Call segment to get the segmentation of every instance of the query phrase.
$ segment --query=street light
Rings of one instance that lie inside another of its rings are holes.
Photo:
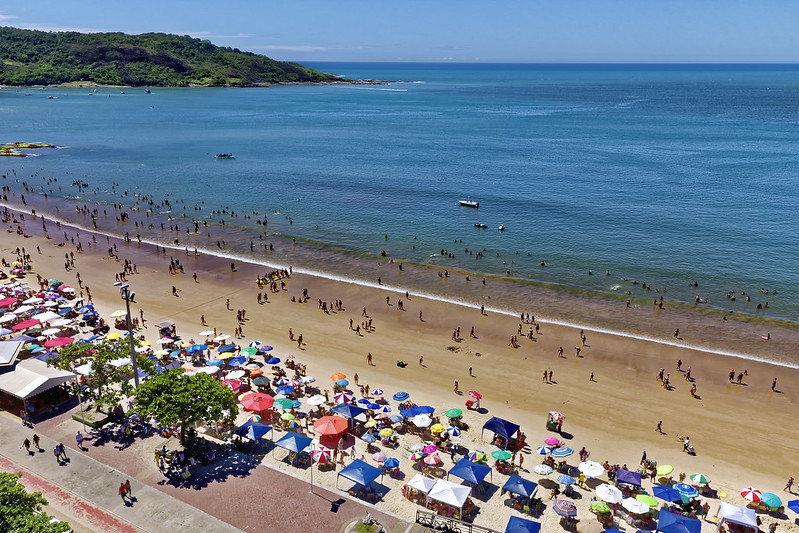
[[[138,366],[137,364],[134,340],[130,307],[130,302],[135,301],[135,293],[130,290],[129,284],[124,284],[120,282],[117,282],[113,285],[120,288],[120,296],[126,303],[127,319],[127,327],[129,335],[130,349],[134,380],[134,388],[139,386]]]

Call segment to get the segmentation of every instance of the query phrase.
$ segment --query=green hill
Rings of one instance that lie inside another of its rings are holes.
[[[344,80],[291,62],[279,62],[264,56],[232,48],[215,46],[211,42],[186,36],[157,33],[135,35],[109,33],[48,32],[0,27],[0,84],[19,86],[57,84],[75,82],[88,82],[111,85],[148,86],[187,86],[191,84],[225,86],[253,86],[284,83],[321,83]]]

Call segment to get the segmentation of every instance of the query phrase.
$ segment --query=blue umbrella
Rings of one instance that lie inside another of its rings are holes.
[[[174,358],[179,356],[180,354],[180,350],[173,350],[173,351],[169,353],[169,357]]]
[[[558,476],[557,481],[562,484],[569,485],[574,484],[576,480],[571,476],[564,474],[562,474]]]
[[[302,404],[299,400],[295,400],[292,402],[292,406],[293,408],[297,408],[301,407]],[[298,417],[302,418],[304,415],[305,417],[305,413],[300,413],[299,412]]]
[[[268,345],[264,345],[264,346],[259,347],[259,351],[266,352],[270,351],[274,349],[273,347]]]
[[[559,447],[551,450],[551,456],[559,458],[570,456],[574,453],[573,449],[566,447]]]
[[[388,406],[382,406],[379,410],[380,412],[387,413],[392,411],[392,409]]]
[[[235,344],[230,343],[232,344],[228,344],[220,346],[217,350],[220,353],[231,352],[235,350]]]
[[[679,483],[673,487],[683,496],[690,498],[698,496],[698,492],[696,488],[688,484],[683,483]]]
[[[248,346],[251,347],[257,347],[261,346],[261,342],[256,340],[256,341],[251,342]]]
[[[275,364],[280,363],[280,359],[276,357],[272,357],[266,361],[266,364]]]
[[[666,485],[658,485],[653,488],[653,495],[656,497],[668,502],[674,502],[681,501],[681,493],[677,490],[670,486]]]
[[[795,513],[799,514],[799,500],[792,500],[787,503],[787,507]]]
[[[286,385],[279,387],[274,391],[278,394],[281,394],[285,395],[290,394],[294,392],[294,387],[289,385]]]
[[[408,409],[404,409],[400,410],[400,414],[404,417],[408,418],[412,418],[416,416],[417,414],[421,414],[414,408],[406,408]]]
[[[453,426],[446,427],[446,431],[450,436],[455,437],[460,436],[461,432],[462,431],[458,428]]]
[[[203,344],[194,344],[190,346],[185,350],[189,353],[193,353],[197,351],[202,351],[208,349],[207,345]]]
[[[399,460],[395,458],[389,458],[383,463],[385,467],[390,468],[395,468],[399,466]]]
[[[376,439],[371,433],[366,433],[360,438],[364,441],[371,444],[371,443],[375,443]]]
[[[409,393],[405,392],[398,392],[393,395],[393,399],[396,401],[403,401],[407,400],[410,396]]]
[[[552,448],[550,447],[545,446],[541,446],[537,448],[536,449],[536,453],[543,456],[547,455],[552,452]]]
[[[430,414],[434,413],[435,409],[433,407],[429,406],[418,406],[414,409],[420,414]]]
[[[345,379],[341,379],[337,381],[336,380],[336,385],[338,385],[340,387],[345,387],[349,385],[349,381]]]
[[[371,403],[367,405],[367,409],[373,410],[381,408],[380,407],[379,405],[374,403]]]
[[[363,398],[356,401],[360,404],[367,405],[371,403],[371,402],[369,399]]]
[[[246,363],[247,359],[244,357],[236,357],[228,360],[228,365],[232,367],[238,367]]]
[[[206,361],[206,365],[211,366],[223,366],[225,361],[217,358],[213,358]]]

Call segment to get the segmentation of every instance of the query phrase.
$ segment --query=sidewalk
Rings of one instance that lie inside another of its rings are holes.
[[[70,462],[59,467],[52,452],[57,442],[45,434],[44,428],[36,427],[32,429],[23,427],[17,418],[2,411],[0,415],[0,470],[10,472],[23,471],[23,482],[29,490],[40,490],[46,498],[52,502],[55,508],[68,509],[61,512],[70,517],[76,516],[78,521],[96,531],[114,531],[122,533],[196,530],[218,532],[236,532],[236,528],[162,492],[137,481],[134,477],[120,472],[68,447],[66,452]],[[40,435],[43,451],[30,456],[22,446],[25,437],[32,440],[33,433]],[[118,486],[127,479],[130,479],[135,500],[131,505],[125,505],[118,493]],[[64,444],[69,444],[65,437]]]

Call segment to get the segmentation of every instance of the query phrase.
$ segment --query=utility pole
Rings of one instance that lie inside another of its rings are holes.
[[[120,297],[126,302],[127,322],[127,327],[129,335],[130,350],[134,380],[134,388],[138,388],[139,384],[138,367],[137,363],[132,323],[130,304],[131,300],[135,302],[135,293],[130,290],[129,284],[122,284],[120,281],[113,284],[120,288]]]

